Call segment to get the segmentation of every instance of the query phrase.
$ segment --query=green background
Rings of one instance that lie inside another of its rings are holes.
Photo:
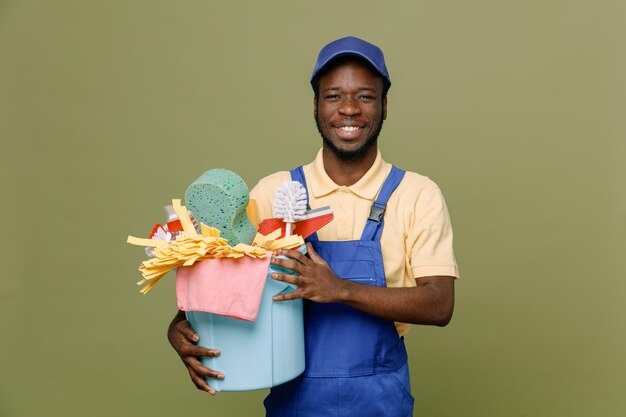
[[[146,296],[138,294],[138,263],[144,259],[143,249],[125,244],[126,235],[146,236],[153,224],[163,220],[163,207],[206,169],[224,167],[239,173],[251,187],[263,175],[310,161],[321,143],[312,118],[312,93],[307,82],[320,46],[337,37],[354,34],[378,44],[385,51],[393,82],[389,97],[389,116],[379,141],[385,160],[432,177],[442,187],[454,222],[456,255],[461,268],[454,321],[446,328],[413,327],[408,339],[417,416],[626,416],[624,389],[626,308],[623,255],[626,210],[625,175],[626,36],[623,1],[317,1],[313,2],[25,1],[1,0],[0,9],[0,163],[3,269],[0,280],[0,417],[139,416],[260,416],[265,391],[220,394],[215,399],[196,391],[164,334],[176,307],[173,275],[166,278]]]

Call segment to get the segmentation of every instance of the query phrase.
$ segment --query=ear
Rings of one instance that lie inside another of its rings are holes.
[[[385,120],[386,120],[387,114],[387,99],[386,95],[383,99],[382,106],[382,119]]]
[[[318,105],[318,101],[317,97],[315,97],[313,98],[314,110],[314,118],[317,119]]]

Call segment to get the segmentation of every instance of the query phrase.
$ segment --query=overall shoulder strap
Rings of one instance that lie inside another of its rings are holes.
[[[394,166],[393,165],[391,171],[387,177],[376,199],[371,208],[370,213],[361,237],[361,240],[379,240],[384,226],[384,215],[387,203],[391,195],[399,185],[405,175],[405,171]]]
[[[304,187],[306,193],[307,201],[307,209],[311,210],[308,201],[309,201],[308,188],[304,174],[303,168],[304,167],[300,166],[291,170],[290,171],[292,181],[297,181],[301,183]],[[316,232],[314,233],[307,238],[308,241],[316,241],[318,240]]]
[[[302,165],[298,167],[291,170],[290,171],[292,181],[297,181],[301,183],[304,187],[306,192],[307,200],[307,205],[308,203],[308,188],[304,174]]]

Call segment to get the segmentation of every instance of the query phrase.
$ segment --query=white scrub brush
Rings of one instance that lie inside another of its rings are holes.
[[[285,237],[291,235],[291,227],[294,222],[304,219],[307,208],[307,198],[306,191],[300,182],[294,181],[286,181],[277,189],[273,208],[273,217],[280,218],[286,223],[286,228]]]

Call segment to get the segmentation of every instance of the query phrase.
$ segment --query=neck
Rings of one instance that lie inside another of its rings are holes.
[[[347,160],[339,158],[329,149],[325,146],[323,146],[322,154],[325,172],[337,184],[341,186],[350,186],[359,181],[372,166],[377,157],[377,147],[373,145],[363,157],[357,160]]]

